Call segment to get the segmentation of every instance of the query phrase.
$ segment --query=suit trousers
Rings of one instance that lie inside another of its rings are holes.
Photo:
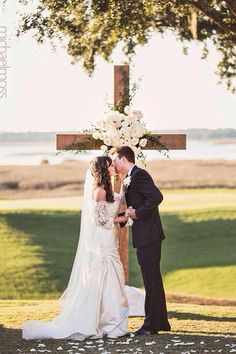
[[[156,242],[143,247],[137,248],[137,257],[141,270],[145,289],[146,293],[145,302],[145,318],[144,323],[142,327],[146,330],[157,331],[171,331],[170,325],[168,321],[167,315],[166,300],[165,295],[160,268],[161,250],[161,246],[162,240]]]

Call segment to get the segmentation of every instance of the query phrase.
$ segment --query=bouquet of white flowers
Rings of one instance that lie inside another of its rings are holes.
[[[131,109],[131,106],[126,106],[123,113],[116,111],[111,110],[107,113],[105,115],[103,119],[97,121],[92,127],[91,131],[94,139],[100,139],[104,144],[100,147],[104,154],[114,153],[117,147],[122,145],[126,145],[132,148],[136,156],[140,160],[145,161],[145,156],[142,150],[147,144],[147,140],[145,136],[149,133],[146,127],[144,122],[141,121],[143,115],[141,111]]]

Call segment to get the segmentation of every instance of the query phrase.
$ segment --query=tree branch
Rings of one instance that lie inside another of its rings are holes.
[[[215,22],[218,26],[220,28],[225,32],[229,31],[227,30],[233,30],[235,33],[236,31],[236,25],[233,25],[233,26],[224,22],[225,18],[225,16],[221,13],[218,11],[210,7],[207,2],[203,0],[204,1],[192,1],[190,2],[192,6],[193,6]]]
[[[236,1],[234,0],[225,0],[225,3],[228,5],[229,9],[234,17],[236,18]]]

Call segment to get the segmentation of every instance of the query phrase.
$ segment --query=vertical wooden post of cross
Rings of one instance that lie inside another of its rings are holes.
[[[122,110],[125,106],[129,104],[129,65],[114,65],[114,103]],[[117,229],[117,234],[119,242],[119,251],[121,260],[124,268],[126,285],[128,283],[129,275],[129,229],[126,227]],[[121,178],[118,176],[115,181],[114,186],[115,191],[119,193],[121,186]]]

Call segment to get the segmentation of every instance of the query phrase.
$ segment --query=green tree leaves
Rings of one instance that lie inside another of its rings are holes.
[[[233,81],[236,75],[236,0],[208,0],[174,0],[170,1],[158,0],[126,0],[40,0],[35,12],[21,16],[18,32],[18,36],[32,29],[36,39],[40,44],[48,37],[53,43],[56,38],[66,42],[68,54],[72,56],[72,64],[82,59],[85,70],[90,75],[94,72],[96,57],[101,56],[108,62],[114,50],[120,43],[128,60],[135,54],[136,46],[146,44],[154,32],[163,33],[172,32],[176,38],[184,43],[196,40],[204,43],[203,50],[203,58],[207,57],[210,38],[215,47],[221,54],[221,58],[218,64],[217,73],[221,82],[225,81],[227,86],[231,91],[235,92]]]

